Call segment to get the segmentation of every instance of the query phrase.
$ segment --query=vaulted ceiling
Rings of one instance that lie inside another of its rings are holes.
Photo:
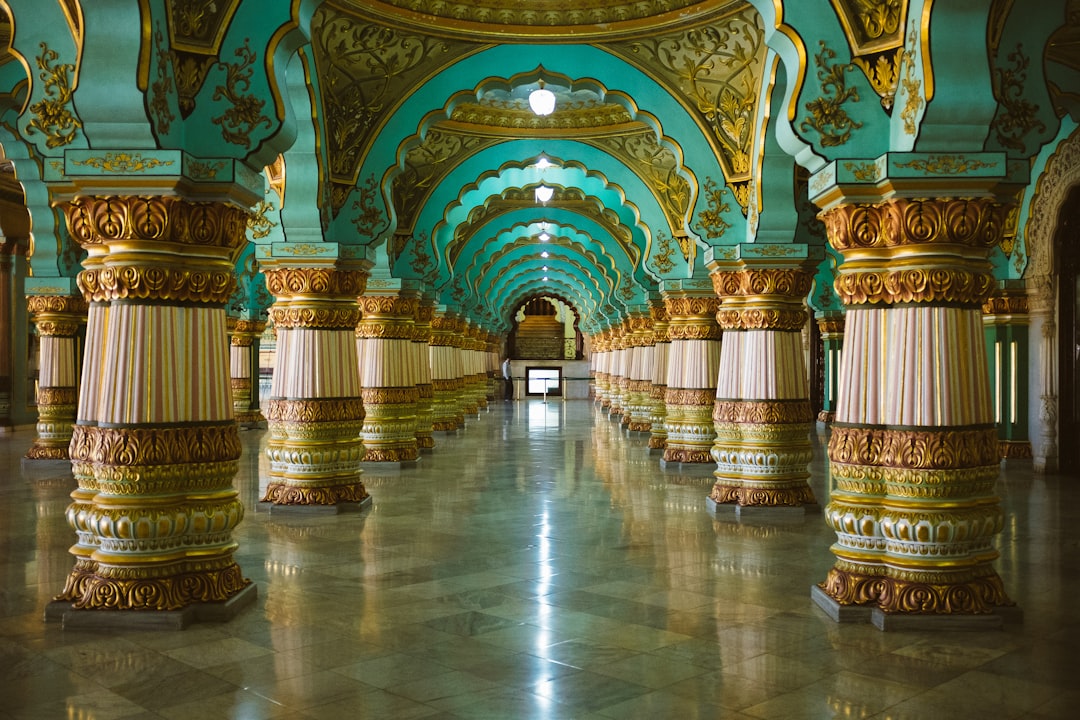
[[[784,258],[821,274],[810,303],[820,311],[836,304],[827,287],[833,264],[812,202],[811,175],[842,159],[868,179],[883,166],[876,159],[895,152],[1000,152],[1028,165],[1077,107],[1077,3],[1052,0],[1025,11],[1012,0],[989,0],[959,9],[926,0],[711,1],[545,0],[305,0],[269,4],[238,0],[143,0],[132,5],[8,0],[0,5],[0,94],[5,155],[19,170],[30,203],[47,209],[53,195],[123,176],[114,187],[152,186],[178,174],[206,192],[225,182],[261,187],[249,233],[254,245],[240,260],[247,305],[264,306],[271,300],[258,286],[258,262],[280,256],[328,256],[367,267],[376,286],[409,287],[495,331],[507,329],[516,306],[531,296],[557,295],[576,307],[586,331],[597,330],[655,304],[664,288],[709,289],[707,261],[728,258]],[[36,240],[37,275],[70,275],[74,265],[60,222],[43,209],[35,215]],[[530,110],[528,96],[541,86],[556,93],[555,111],[543,117]],[[1011,248],[998,265],[1006,276],[1024,271]],[[537,200],[540,185],[553,190],[551,200]]]

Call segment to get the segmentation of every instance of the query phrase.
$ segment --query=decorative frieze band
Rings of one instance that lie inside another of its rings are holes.
[[[296,423],[340,422],[345,421],[363,420],[364,415],[363,400],[359,398],[316,398],[298,400],[270,399],[264,404],[263,412],[268,422]]]
[[[247,212],[238,207],[219,202],[192,201],[173,196],[82,196],[62,205],[71,236],[80,244],[86,246],[121,240],[142,240],[204,247],[239,248],[246,240]]]
[[[840,205],[821,214],[830,244],[838,251],[894,248],[925,245],[952,245],[989,250],[999,244],[1006,225],[1006,207],[992,198],[946,198],[924,199],[896,198],[881,203]]]
[[[716,399],[714,405],[713,418],[716,423],[778,424],[795,423],[811,423],[814,418],[809,399],[754,401],[748,401],[721,399]]]
[[[238,429],[235,422],[164,427],[102,427],[83,425],[74,425],[69,454],[73,462],[85,461],[99,465],[122,466],[149,466],[223,462],[239,459],[241,452]]]

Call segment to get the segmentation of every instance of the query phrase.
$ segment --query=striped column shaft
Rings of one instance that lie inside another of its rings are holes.
[[[458,413],[457,398],[460,391],[458,369],[459,356],[454,345],[457,326],[454,318],[437,312],[431,319],[432,335],[430,349],[430,363],[433,393],[432,414],[432,426],[434,431],[451,432],[459,428],[457,417]]]
[[[199,603],[217,603],[233,597],[249,585],[233,557],[237,546],[231,535],[245,511],[232,484],[241,450],[231,397],[225,306],[234,288],[233,259],[245,239],[245,211],[219,202],[197,202],[174,197],[82,196],[63,206],[70,233],[89,253],[77,282],[89,305],[80,392],[69,452],[77,485],[67,519],[76,532],[75,565],[59,597],[77,610],[175,610]]]

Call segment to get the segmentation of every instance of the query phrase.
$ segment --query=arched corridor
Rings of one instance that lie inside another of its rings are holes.
[[[1010,461],[997,486],[1005,519],[997,564],[1009,595],[1024,612],[1024,622],[993,631],[882,633],[869,624],[834,623],[807,596],[832,564],[828,549],[837,537],[819,515],[709,514],[703,502],[713,484],[710,467],[658,466],[645,433],[631,433],[591,401],[492,403],[412,467],[392,469],[366,462],[363,476],[374,502],[361,513],[270,513],[258,504],[268,481],[265,431],[241,431],[242,454],[236,485],[248,515],[235,531],[238,563],[258,588],[258,600],[227,624],[203,623],[182,633],[61,628],[40,618],[71,568],[71,529],[64,515],[76,483],[69,472],[19,462],[33,440],[31,433],[0,434],[0,638],[0,719],[19,718],[607,718],[1072,718],[1079,699],[1072,662],[1080,633],[1075,611],[1080,582],[1080,487],[1055,475],[1032,475],[1030,461]],[[822,505],[829,499],[824,430],[818,430],[810,483]]]

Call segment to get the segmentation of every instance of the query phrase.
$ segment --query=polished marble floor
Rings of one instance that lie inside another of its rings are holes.
[[[20,463],[33,430],[0,437],[0,719],[212,718],[558,718],[589,719],[912,718],[1074,718],[1080,713],[1080,621],[1080,478],[1033,476],[1023,462],[1006,468],[999,486],[1006,517],[998,569],[1024,620],[1000,630],[969,632],[881,632],[869,625],[836,625],[810,601],[809,590],[832,566],[831,535],[819,514],[797,519],[712,516],[706,510],[709,472],[661,468],[641,435],[627,433],[589,402],[495,403],[458,433],[437,436],[439,448],[413,468],[390,471],[364,466],[373,505],[363,512],[334,515],[269,514],[258,508],[265,431],[244,431],[245,452],[236,482],[249,513],[236,533],[239,563],[258,588],[258,600],[228,624],[199,624],[183,631],[69,631],[42,621],[44,605],[64,585],[73,535],[63,516],[73,481],[60,470],[25,469]],[[819,447],[811,481],[819,500],[827,501],[827,477]]]

